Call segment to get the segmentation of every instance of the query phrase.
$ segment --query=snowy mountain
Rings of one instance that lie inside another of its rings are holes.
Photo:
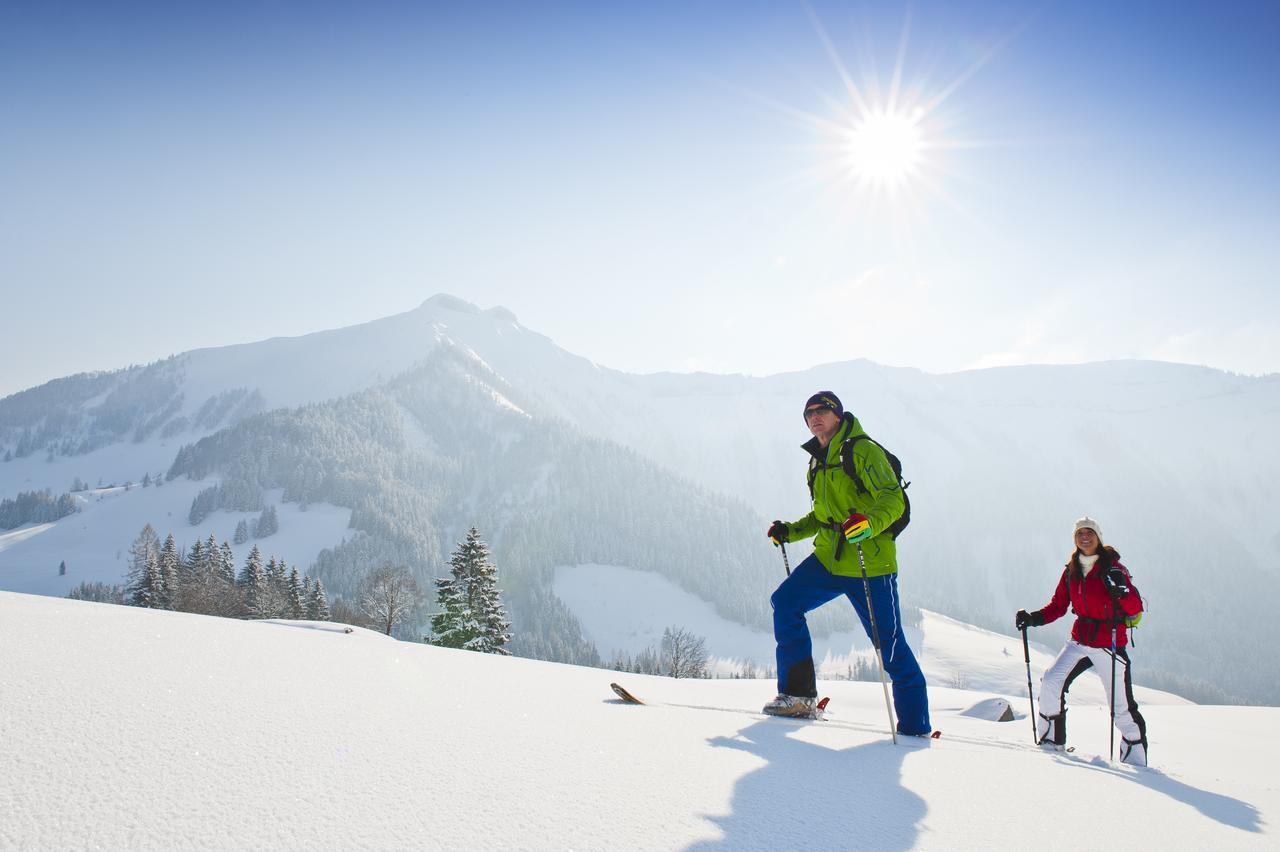
[[[1280,456],[1270,436],[1280,429],[1280,377],[1249,378],[1196,367],[1147,362],[1008,368],[939,376],[856,361],[771,377],[618,373],[566,352],[501,308],[484,311],[450,296],[435,296],[415,311],[371,323],[302,337],[190,352],[147,367],[62,379],[0,401],[0,499],[43,488],[62,493],[77,477],[91,486],[85,513],[0,533],[0,588],[60,594],[82,580],[120,581],[120,555],[145,522],[181,535],[194,495],[216,484],[241,487],[188,534],[227,536],[259,500],[283,504],[288,560],[340,575],[372,552],[415,564],[425,579],[470,522],[488,526],[498,557],[516,563],[529,614],[545,611],[558,566],[615,565],[662,574],[748,628],[760,627],[781,568],[761,532],[770,517],[796,518],[806,510],[800,402],[818,387],[837,391],[870,431],[904,460],[915,518],[900,546],[905,601],[993,629],[1007,626],[1013,610],[1045,603],[1067,554],[1069,521],[1086,512],[1102,519],[1107,541],[1119,548],[1151,606],[1137,640],[1145,661],[1138,677],[1204,699],[1280,702],[1280,663],[1246,660],[1236,652],[1240,637],[1265,645],[1280,641],[1280,627],[1269,617],[1280,598],[1272,579],[1280,550],[1280,522],[1275,518]],[[387,433],[355,455],[322,448],[357,408],[369,430]],[[170,470],[179,473],[158,492],[119,486]],[[321,514],[303,533],[291,520],[302,506]],[[304,451],[278,454],[306,421]],[[375,504],[390,506],[397,522],[379,527]],[[823,614],[819,626],[839,630],[848,616]],[[179,455],[183,446],[198,448],[199,467]],[[380,472],[361,481],[354,458]],[[590,498],[605,487],[614,510]],[[568,617],[556,644],[578,630]],[[281,470],[289,457],[311,469]]]
[[[628,675],[624,683],[653,706],[623,706],[608,689],[612,672],[398,642],[370,632],[311,622],[247,622],[0,592],[0,804],[0,848],[509,848],[774,849],[779,836],[803,836],[805,845],[823,849],[1079,848],[1084,824],[1090,837],[1115,837],[1141,848],[1275,848],[1280,796],[1272,776],[1280,751],[1271,738],[1239,735],[1276,727],[1277,709],[1149,703],[1152,769],[1109,764],[1106,709],[1072,690],[1071,754],[1043,752],[1031,743],[1025,693],[931,687],[937,741],[889,742],[880,688],[873,683],[820,682],[832,701],[827,722],[802,722],[765,718],[757,712],[773,684],[748,680],[679,680]],[[992,722],[983,702],[1000,697],[1022,716],[1010,722]],[[1072,817],[1046,821],[1046,801],[1069,809]],[[962,658],[970,652],[962,643],[947,652]],[[1005,663],[1021,676],[1021,658]]]

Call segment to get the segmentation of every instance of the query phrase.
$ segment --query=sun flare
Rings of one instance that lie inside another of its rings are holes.
[[[920,125],[923,111],[917,110],[910,114],[877,110],[865,113],[849,131],[844,142],[844,153],[849,176],[861,183],[890,187],[902,185],[916,173],[920,165],[923,140]]]

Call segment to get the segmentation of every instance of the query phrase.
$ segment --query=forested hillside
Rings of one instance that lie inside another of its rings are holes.
[[[369,568],[388,561],[409,566],[424,589],[445,572],[448,552],[473,524],[489,538],[515,628],[515,653],[571,662],[596,662],[598,651],[583,641],[576,620],[550,591],[553,568],[563,564],[619,564],[662,574],[715,605],[725,617],[764,628],[769,624],[768,594],[782,577],[781,562],[762,536],[762,519],[743,502],[707,491],[606,440],[587,437],[561,421],[534,419],[524,412],[518,394],[473,358],[446,347],[436,358],[381,387],[332,402],[260,414],[180,450],[169,476],[218,477],[229,506],[249,507],[262,489],[283,488],[287,502],[328,502],[353,509],[351,537],[321,554],[312,572],[335,598],[350,596]],[[833,608],[817,620],[820,630],[850,626],[849,612]]]

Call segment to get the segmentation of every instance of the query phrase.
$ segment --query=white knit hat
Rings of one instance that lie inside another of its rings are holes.
[[[1097,536],[1100,541],[1102,540],[1102,533],[1099,525],[1097,521],[1087,516],[1084,516],[1077,520],[1074,525],[1073,536],[1075,531],[1085,528],[1091,529]]]

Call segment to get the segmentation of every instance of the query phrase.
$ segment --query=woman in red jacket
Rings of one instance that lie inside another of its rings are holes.
[[[1040,742],[1062,749],[1066,744],[1065,696],[1075,678],[1091,667],[1096,667],[1115,711],[1115,724],[1122,737],[1121,762],[1147,766],[1146,726],[1133,696],[1130,661],[1127,651],[1127,620],[1142,613],[1142,599],[1114,548],[1102,544],[1099,524],[1088,516],[1076,521],[1074,533],[1075,550],[1065,568],[1050,603],[1036,612],[1018,611],[1014,619],[1017,629],[1050,623],[1065,615],[1069,604],[1076,618],[1071,637],[1041,681],[1038,733]],[[1112,688],[1113,634],[1116,681],[1123,684],[1123,693]]]

